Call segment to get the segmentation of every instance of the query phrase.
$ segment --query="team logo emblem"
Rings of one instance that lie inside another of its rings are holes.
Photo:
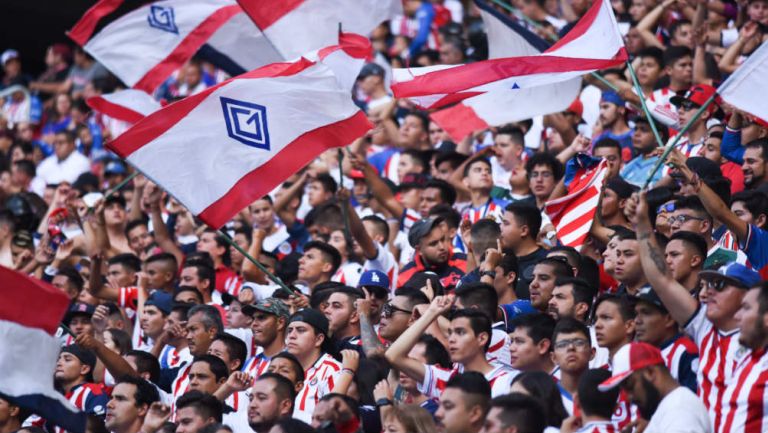
[[[220,97],[228,134],[233,139],[250,146],[266,150],[270,150],[269,131],[268,133],[266,107],[256,104],[224,97]]]
[[[151,5],[148,17],[148,22],[151,27],[171,33],[178,34],[179,32],[175,22],[174,11],[172,7],[153,5]]]
[[[511,88],[513,90],[521,89],[520,88],[520,86],[515,82]]]
[[[291,253],[292,251],[292,247],[289,243],[285,242],[278,247],[278,251],[281,253],[286,255]]]

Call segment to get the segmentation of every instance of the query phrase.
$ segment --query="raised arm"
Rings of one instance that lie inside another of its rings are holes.
[[[350,161],[355,169],[362,171],[364,173],[366,182],[371,189],[373,195],[380,204],[395,218],[401,218],[406,208],[397,200],[392,192],[389,188],[379,176],[375,169],[363,158],[357,155],[349,154]]]
[[[179,264],[183,263],[185,257],[183,253],[176,243],[172,239],[162,218],[161,208],[162,198],[162,191],[156,184],[148,184],[145,188],[143,200],[150,211],[150,216],[152,224],[155,240],[158,245],[164,251],[173,254]]]
[[[634,224],[638,241],[642,268],[646,277],[656,293],[677,323],[682,325],[688,322],[698,308],[697,302],[685,288],[672,278],[668,276],[664,253],[656,241],[648,214],[648,206],[644,192],[639,195],[635,194],[628,202],[626,212],[630,220]]]
[[[665,48],[654,35],[654,31],[657,24],[666,9],[676,2],[678,0],[665,0],[658,5],[641,19],[636,28],[647,46],[654,46],[663,49]]]
[[[347,215],[351,236],[357,241],[361,248],[365,257],[370,260],[377,258],[378,254],[378,249],[373,239],[368,234],[356,211],[352,206],[350,200],[350,191],[342,186],[337,193],[337,198],[342,206],[347,207]]]
[[[259,284],[267,284],[268,281],[264,273],[254,264],[249,259],[244,259],[242,266],[242,274],[245,280],[251,282],[255,282]],[[252,241],[249,247],[248,254],[252,257],[257,258],[261,252],[264,240],[266,237],[266,233],[263,229],[254,228],[252,231]]]
[[[425,374],[425,367],[423,363],[407,356],[410,351],[431,324],[442,314],[448,311],[454,303],[454,297],[451,295],[435,297],[423,315],[417,320],[396,339],[385,353],[385,357],[390,364],[397,369],[417,381],[423,382]]]
[[[287,227],[292,227],[297,218],[294,210],[289,209],[289,205],[294,198],[300,198],[306,183],[309,178],[309,172],[305,171],[296,182],[286,189],[284,193],[278,197],[274,203],[274,211]]]

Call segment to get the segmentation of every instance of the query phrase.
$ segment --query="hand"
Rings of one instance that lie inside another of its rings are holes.
[[[351,194],[350,190],[344,187],[340,187],[337,192],[336,196],[339,202],[345,204],[349,203],[350,198]]]
[[[447,295],[443,296],[438,296],[433,299],[428,308],[426,312],[437,316],[441,315],[450,310],[453,305],[455,301],[455,297],[452,295]],[[431,289],[431,283],[430,285],[428,281],[428,285]]]
[[[459,228],[460,237],[462,241],[467,248],[467,253],[472,252],[471,243],[471,230],[472,224],[468,218],[466,218],[461,220]]]
[[[560,430],[560,433],[572,433],[576,431],[582,427],[582,422],[581,417],[576,416],[572,416],[563,420]]]
[[[264,240],[267,236],[267,232],[263,229],[257,227],[253,227],[252,232],[252,239]]]
[[[757,33],[758,28],[758,24],[754,21],[750,21],[743,25],[739,32],[739,37],[742,41],[746,41],[754,37]]]
[[[255,303],[255,295],[253,289],[243,287],[240,291],[238,295],[238,301],[243,305],[249,305]]]
[[[364,294],[364,298],[356,300],[356,306],[357,312],[359,316],[364,316],[368,317],[370,315],[372,307],[371,308],[372,302],[372,296],[366,288],[361,288]]]
[[[162,190],[155,184],[151,182],[148,182],[144,190],[142,200],[142,204],[146,209],[155,210],[159,210],[161,206],[162,198]]]
[[[292,314],[301,309],[309,306],[309,299],[304,295],[299,293],[289,296],[288,300],[284,301],[288,304],[291,315]]]
[[[21,252],[17,258],[16,262],[14,264],[14,269],[19,270],[27,265],[34,256],[34,253],[26,249]]]
[[[154,433],[161,428],[163,424],[168,421],[171,415],[170,407],[159,402],[153,402],[149,408],[140,431],[144,433]]]
[[[75,337],[75,343],[84,349],[94,351],[98,345],[98,342],[92,334],[85,332]]]
[[[176,339],[181,338],[186,338],[187,334],[187,322],[183,321],[173,325],[166,329],[165,329],[163,334],[170,338]]]
[[[357,372],[359,365],[360,358],[360,354],[356,350],[350,349],[346,349],[341,351],[342,359],[342,369],[349,369],[355,372]]]
[[[240,371],[235,371],[230,375],[225,384],[227,386],[234,392],[241,392],[245,391],[250,388],[253,384],[254,380],[248,373]]]
[[[101,333],[107,329],[108,322],[107,321],[109,313],[109,308],[104,305],[99,305],[95,310],[93,315],[91,319],[91,323],[95,331]]]
[[[634,193],[626,203],[624,211],[626,217],[634,226],[645,225],[650,225],[649,215],[648,214],[648,206],[646,198],[646,191],[642,191],[639,193]]]
[[[376,384],[373,391],[374,400],[385,399],[393,400],[393,394],[388,382],[385,378]]]
[[[435,296],[435,293],[431,283],[431,280],[427,279],[426,284],[427,285],[423,287],[419,290],[426,295],[425,296],[432,302]]]
[[[50,246],[50,237],[46,231],[43,235],[39,244],[34,254],[34,260],[38,263],[42,265],[48,265],[53,262],[55,256],[55,252]]]
[[[56,189],[52,201],[51,208],[53,209],[61,207],[65,207],[67,199],[69,198],[72,191],[71,186],[67,183],[61,183]]]
[[[54,260],[59,263],[66,261],[71,255],[74,249],[74,240],[70,239],[67,239],[59,245],[56,251],[54,256]]]
[[[148,277],[146,273],[142,271],[136,273],[137,279],[137,286],[142,289],[146,291],[148,288]]]
[[[501,243],[500,239],[497,239],[497,249],[490,249],[486,250],[485,258],[482,264],[482,271],[494,271],[501,261],[503,256],[502,251]]]
[[[591,144],[591,140],[583,135],[579,134],[574,139],[570,146],[575,153],[582,153],[588,151]]]
[[[350,153],[348,158],[352,168],[363,172],[368,164],[364,158],[359,155],[354,153]]]
[[[135,191],[143,191],[148,182],[147,178],[144,175],[140,174],[133,178],[133,186]]]

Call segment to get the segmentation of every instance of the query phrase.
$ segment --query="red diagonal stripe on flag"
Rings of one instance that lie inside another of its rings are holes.
[[[14,322],[25,327],[40,329],[50,334],[54,334],[69,305],[69,298],[60,290],[39,280],[4,267],[0,265],[0,281],[2,281],[2,292],[3,298],[0,304],[0,320]]]

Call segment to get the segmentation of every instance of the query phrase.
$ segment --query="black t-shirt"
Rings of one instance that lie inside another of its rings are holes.
[[[518,298],[527,300],[530,299],[529,290],[529,285],[533,278],[533,268],[539,261],[546,257],[547,251],[540,247],[537,250],[530,254],[524,256],[518,257],[518,264],[519,268],[518,279],[515,290],[516,294]]]

